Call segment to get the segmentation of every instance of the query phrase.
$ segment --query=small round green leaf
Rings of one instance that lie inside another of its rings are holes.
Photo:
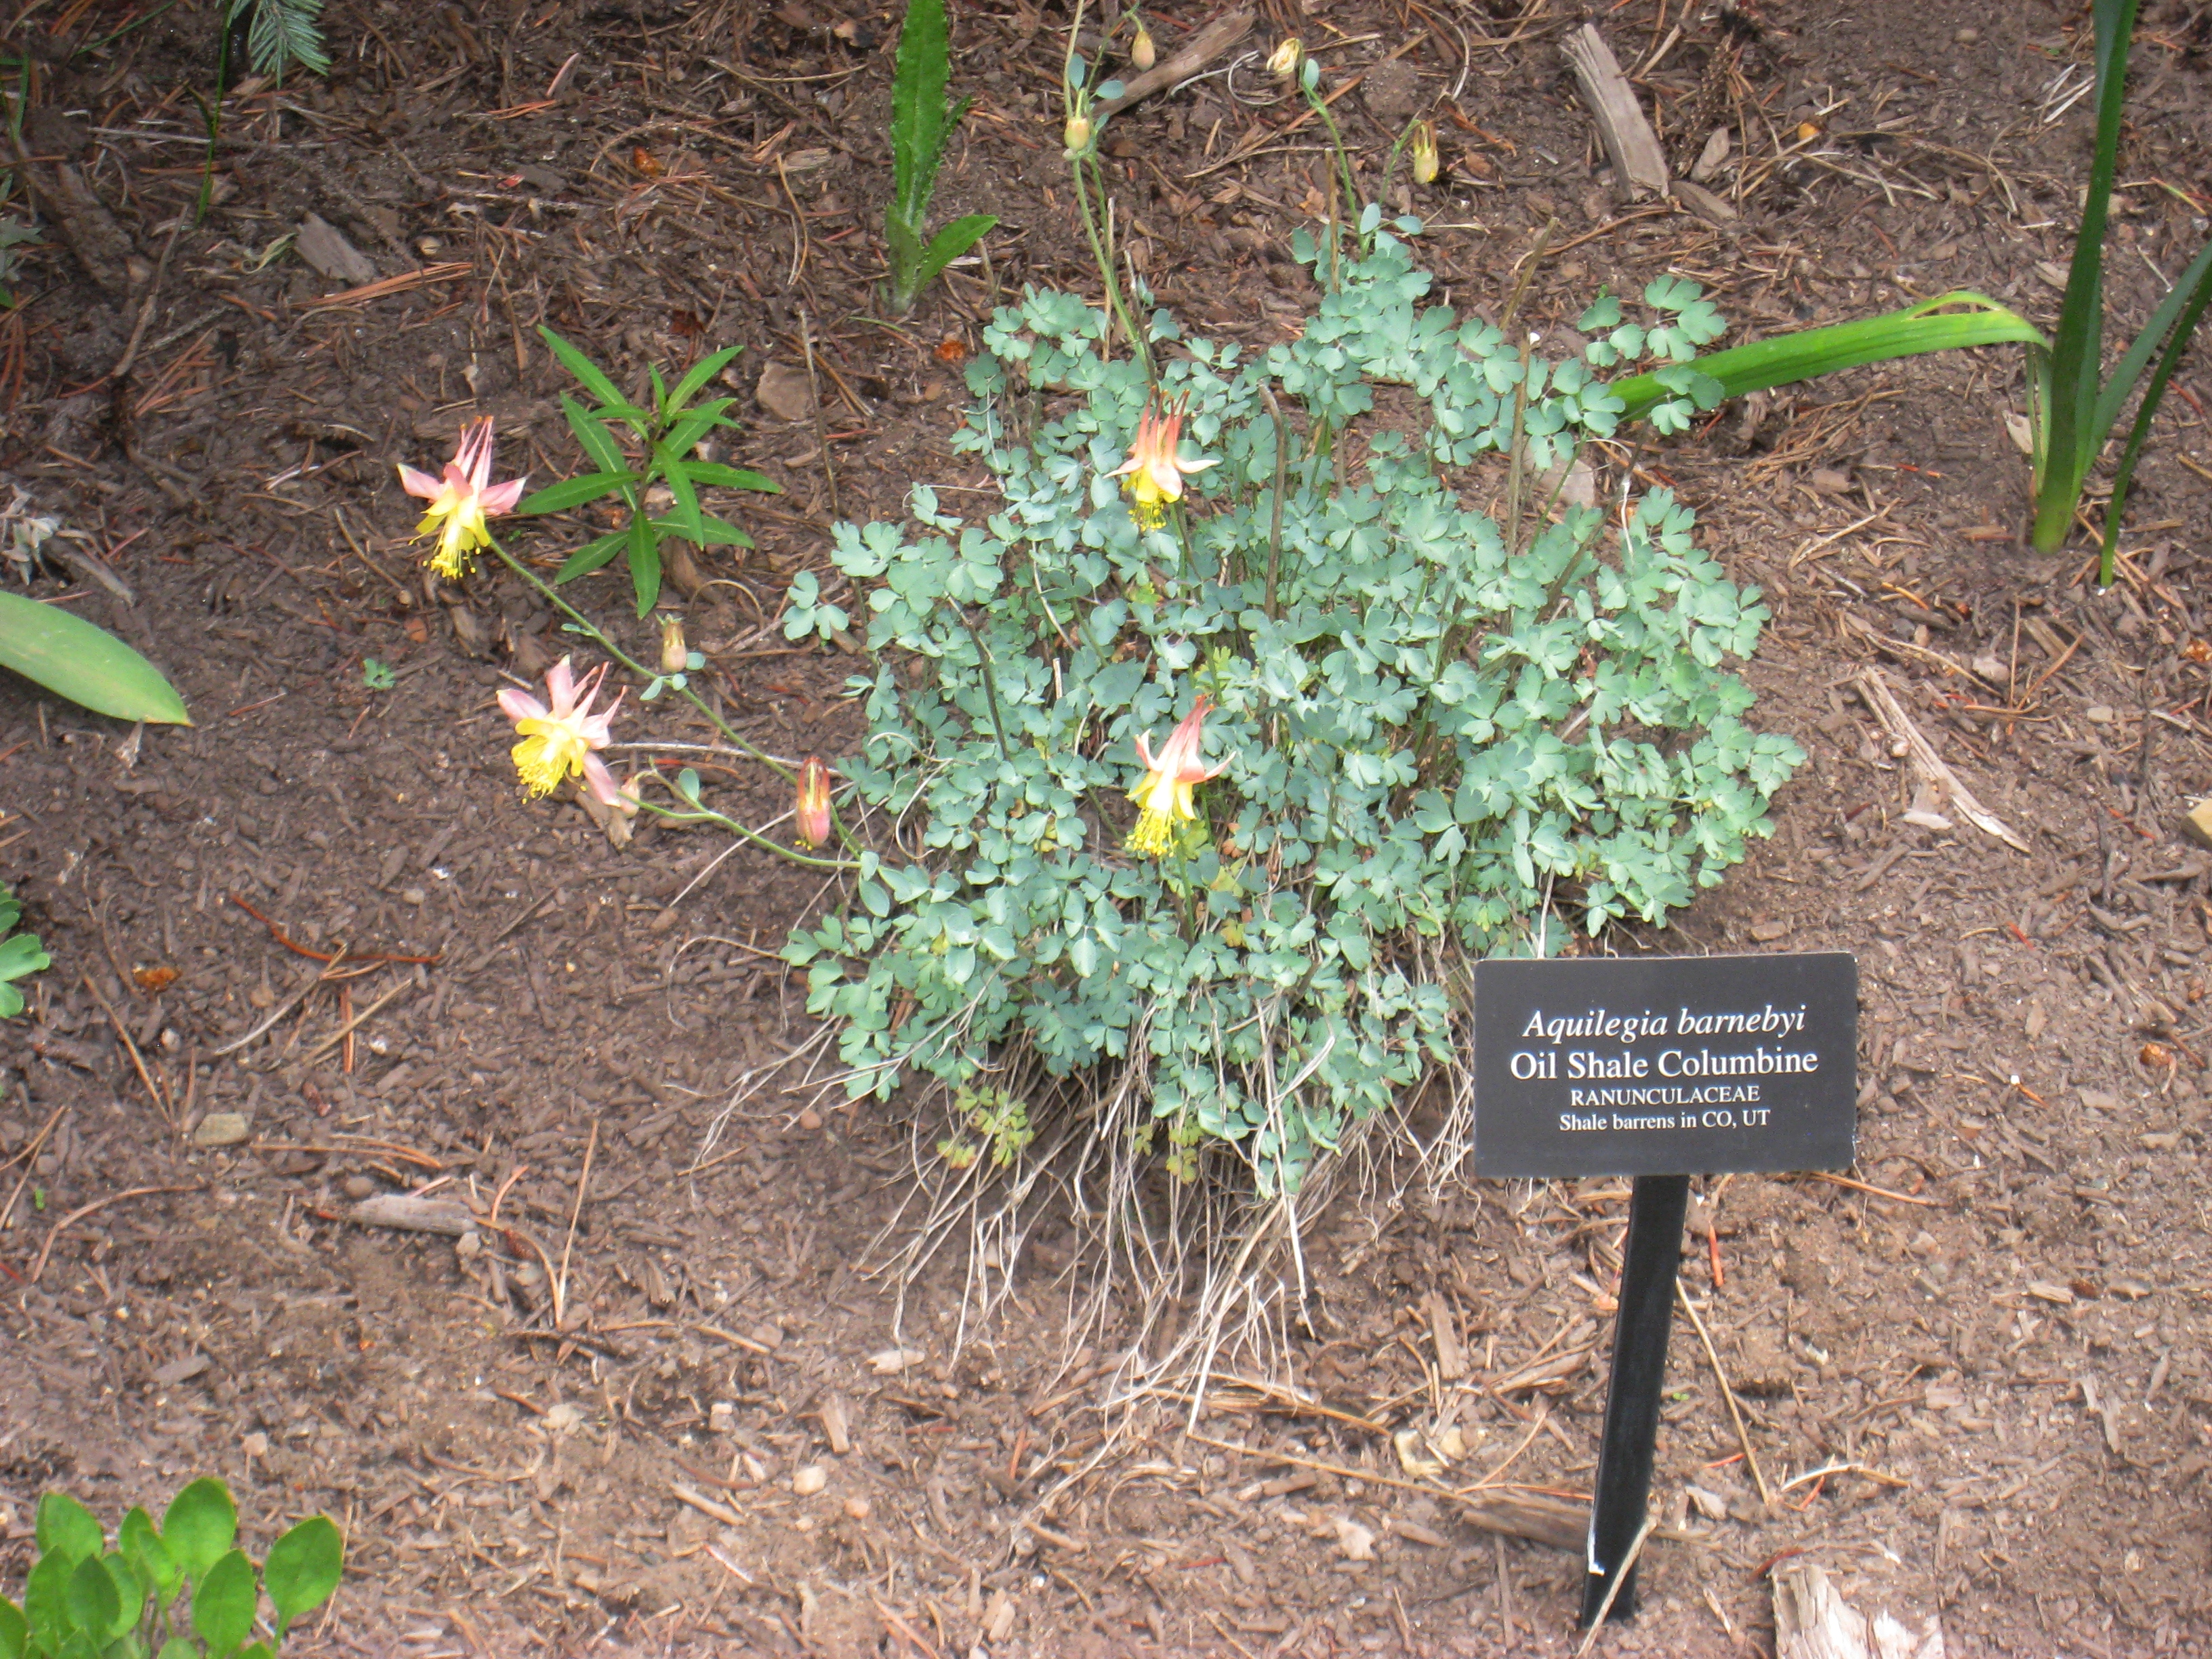
[[[343,1572],[343,1541],[338,1528],[327,1516],[315,1516],[300,1522],[277,1539],[270,1549],[264,1567],[264,1587],[277,1613],[279,1635],[296,1619],[324,1603],[336,1589]]]
[[[42,1556],[62,1555],[73,1562],[100,1553],[104,1544],[104,1533],[98,1522],[82,1504],[67,1492],[48,1492],[40,1498],[34,1521],[35,1538]]]
[[[176,690],[153,665],[118,638],[55,605],[48,605],[13,592],[0,592],[0,664],[82,706],[121,720],[191,726],[189,713]]]
[[[226,1484],[212,1477],[204,1477],[183,1488],[170,1503],[163,1518],[161,1533],[172,1555],[185,1573],[198,1583],[232,1549],[237,1529],[237,1511]]]
[[[142,1508],[133,1508],[125,1516],[118,1530],[118,1548],[146,1589],[164,1606],[173,1598],[181,1582],[182,1571],[167,1545],[161,1540],[149,1515]]]
[[[27,1648],[28,1626],[21,1609],[3,1596],[0,1596],[0,1659],[24,1659]]]
[[[208,1644],[209,1659],[229,1659],[251,1632],[258,1597],[252,1564],[242,1551],[233,1550],[214,1564],[200,1583],[192,1601],[192,1627]]]

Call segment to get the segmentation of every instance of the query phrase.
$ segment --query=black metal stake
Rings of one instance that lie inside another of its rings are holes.
[[[1595,1621],[1619,1572],[1623,1580],[1605,1615],[1611,1620],[1630,1617],[1636,1607],[1635,1562],[1624,1563],[1645,1517],[1690,1177],[1686,1176],[1639,1176],[1634,1179],[1619,1296],[1615,1343],[1595,1489],[1580,1623],[1586,1626]]]

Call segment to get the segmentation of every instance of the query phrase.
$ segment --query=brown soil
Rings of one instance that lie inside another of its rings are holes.
[[[434,1654],[1566,1654],[1580,1571],[1576,1557],[1497,1538],[1407,1480],[1384,1431],[1455,1419],[1465,1453],[1525,1499],[1587,1492],[1623,1191],[1618,1183],[1457,1187],[1443,1201],[1342,1200],[1305,1253],[1316,1334],[1291,1346],[1299,1397],[1230,1389],[1195,1424],[1170,1401],[1117,1415],[1105,1446],[1100,1396],[1126,1328],[1068,1352],[1060,1313],[1069,1237],[1023,1256],[1018,1296],[959,1344],[960,1263],[939,1262],[901,1318],[870,1254],[913,1188],[908,1124],[881,1109],[812,1105],[798,986],[771,956],[816,885],[702,836],[651,832],[617,852],[574,806],[519,799],[490,696],[511,659],[564,647],[519,585],[424,586],[391,464],[435,462],[465,417],[499,415],[505,457],[541,481],[575,469],[535,329],[549,321],[628,376],[743,342],[737,377],[799,363],[804,325],[828,367],[828,454],[763,411],[734,447],[789,492],[730,503],[761,546],[711,563],[688,623],[734,720],[780,753],[836,755],[859,729],[838,689],[855,665],[769,626],[791,571],[825,568],[831,518],[895,512],[910,480],[974,484],[946,445],[988,283],[1088,286],[1070,222],[1054,106],[1065,17],[957,8],[956,86],[977,94],[938,210],[998,214],[989,274],[961,272],[896,328],[875,319],[888,17],[744,4],[694,8],[334,6],[337,70],[232,105],[220,153],[219,206],[176,234],[129,385],[104,381],[137,319],[56,245],[33,255],[26,305],[1,325],[5,463],[135,593],[35,589],[137,641],[169,667],[200,723],[137,737],[13,682],[0,687],[0,869],[57,964],[0,1038],[0,1585],[19,1585],[37,1494],[65,1484],[110,1515],[219,1472],[264,1540],[289,1516],[341,1519],[352,1569],[308,1650]],[[1759,1505],[1710,1367],[1687,1330],[1674,1350],[1656,1498],[1693,1538],[1647,1556],[1645,1613],[1595,1651],[1771,1652],[1766,1567],[1802,1552],[1858,1605],[1941,1615],[1952,1655],[2202,1653],[2212,1647],[2204,1089],[2208,860],[2171,833],[2174,808],[2209,782],[2203,396],[2193,368],[2144,467],[2126,581],[2101,596],[2014,541],[2024,472],[2002,416],[2021,406],[2013,351],[1927,359],[1726,410],[1693,440],[1642,453],[1698,507],[1711,545],[1773,598],[1758,717],[1811,757],[1780,799],[1773,842],[1657,943],[1662,949],[1847,947],[1864,975],[1858,1183],[1711,1182],[1685,1280],[1742,1396],[1771,1510]],[[2047,314],[2082,171],[2088,112],[2044,118],[2054,77],[2087,56],[2079,7],[1763,0],[1734,31],[1702,9],[1629,0],[1599,14],[1685,166],[1717,124],[1737,155],[1713,181],[1742,216],[1716,228],[1680,214],[1624,215],[1589,165],[1592,146],[1558,57],[1562,9],[1312,8],[1331,75],[1374,64],[1346,129],[1372,171],[1414,101],[1458,94],[1425,251],[1461,304],[1492,304],[1528,234],[1557,217],[1561,251],[1542,268],[1537,309],[1570,319],[1601,282],[1704,279],[1753,331],[1861,314],[1905,295],[1976,287]],[[1280,116],[1248,65],[1123,117],[1114,181],[1140,257],[1195,325],[1275,339],[1306,300],[1287,242],[1318,157],[1270,152],[1202,173]],[[135,15],[112,0],[19,31],[39,58],[40,151],[76,155],[150,268],[200,174],[186,89],[209,79],[207,9]],[[2139,319],[2203,234],[2208,34],[2201,8],[2145,0],[2113,304]],[[1912,790],[1849,679],[1878,664],[2026,852],[1905,822]],[[503,1195],[501,1239],[468,1255],[449,1240],[343,1223],[350,1200],[439,1182]],[[386,297],[337,307],[295,258],[260,261],[310,210],[343,230],[385,276],[458,264]],[[436,957],[347,981],[340,1012],[303,950]],[[756,772],[713,781],[757,822],[785,809]],[[608,576],[575,590],[643,649]],[[199,1149],[205,1114],[243,1113],[252,1139]],[[666,742],[695,736],[665,703],[625,725]],[[1439,1335],[1472,1369],[1456,1389],[1437,1376]]]

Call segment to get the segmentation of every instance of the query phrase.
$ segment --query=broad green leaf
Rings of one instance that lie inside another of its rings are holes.
[[[228,1659],[250,1635],[258,1596],[252,1564],[242,1551],[232,1550],[215,1563],[200,1583],[193,1598],[191,1614],[192,1629],[209,1644],[209,1659]]]
[[[104,1529],[82,1504],[66,1492],[52,1490],[41,1496],[34,1517],[34,1535],[42,1556],[61,1555],[73,1562],[100,1553],[105,1543]]]
[[[960,257],[999,222],[994,216],[969,214],[943,227],[929,243],[920,261],[917,290],[928,285],[952,260]]]
[[[197,1582],[202,1581],[219,1560],[230,1552],[236,1537],[237,1511],[227,1486],[218,1479],[204,1476],[183,1488],[170,1502],[161,1522],[161,1536],[184,1573]]]
[[[14,592],[0,592],[0,665],[82,706],[117,719],[161,724],[191,725],[190,715],[176,690],[153,665],[124,641],[57,605],[47,605]]]
[[[184,1637],[175,1636],[165,1641],[156,1655],[156,1659],[201,1659],[201,1650],[197,1644]]]
[[[146,1600],[147,1589],[130,1564],[120,1553],[112,1553],[98,1559],[111,1581],[118,1601],[118,1610],[105,1635],[107,1641],[117,1641],[137,1624]]]
[[[68,1610],[67,1592],[75,1570],[83,1559],[65,1554],[45,1553],[27,1578],[22,1607],[37,1650],[49,1655],[58,1650],[62,1638],[76,1627]]]
[[[629,567],[631,574],[638,617],[641,618],[647,615],[657,599],[661,584],[661,564],[656,533],[652,522],[641,514],[633,519],[627,536]]]
[[[162,1606],[173,1599],[182,1578],[182,1571],[167,1545],[161,1540],[149,1515],[143,1508],[134,1507],[125,1516],[118,1529],[118,1548]]]
[[[88,1633],[101,1642],[111,1639],[122,1607],[115,1581],[101,1558],[94,1554],[82,1559],[72,1572],[64,1595],[71,1623],[78,1632]]]
[[[515,511],[524,514],[541,514],[568,511],[587,501],[620,492],[623,485],[635,483],[635,475],[625,469],[618,471],[599,471],[569,478],[532,493],[520,502]]]
[[[39,935],[15,933],[0,942],[0,981],[10,981],[51,967],[51,959],[43,948]]]
[[[599,569],[612,560],[622,550],[628,538],[628,532],[614,532],[597,538],[570,556],[556,574],[554,580],[556,585],[565,583],[582,574]]]
[[[627,406],[627,401],[609,377],[580,350],[547,326],[540,325],[539,331],[555,355],[572,376],[602,404]]]
[[[264,1587],[277,1613],[277,1632],[280,1638],[291,1623],[325,1601],[337,1588],[343,1572],[343,1543],[339,1530],[327,1516],[317,1516],[298,1523],[272,1543],[264,1565]]]
[[[740,344],[726,348],[695,362],[678,382],[670,398],[671,407],[680,411],[687,407],[690,399],[721,371],[744,348]]]
[[[696,486],[749,490],[767,493],[781,493],[781,485],[775,481],[754,471],[732,467],[718,463],[691,460],[684,463],[684,468]]]
[[[0,1659],[24,1659],[27,1650],[28,1626],[21,1609],[4,1596],[0,1596]]]

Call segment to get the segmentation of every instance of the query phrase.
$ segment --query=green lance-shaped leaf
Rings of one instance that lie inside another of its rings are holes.
[[[71,1574],[64,1591],[64,1604],[74,1628],[103,1643],[109,1639],[122,1607],[115,1581],[100,1555],[83,1557]]]
[[[159,1603],[165,1606],[176,1595],[184,1571],[160,1536],[149,1515],[143,1507],[134,1507],[125,1517],[118,1530],[118,1548],[126,1560]]]
[[[324,1603],[336,1589],[343,1573],[343,1542],[338,1528],[327,1516],[317,1516],[300,1522],[277,1539],[270,1547],[263,1568],[265,1587],[276,1612],[279,1637],[297,1619]]]
[[[1715,401],[1804,380],[1849,368],[1933,351],[2012,342],[2042,349],[2045,338],[2025,318],[1993,300],[1967,290],[1958,290],[1877,317],[1773,337],[1695,359],[1691,368],[1719,385]],[[1624,418],[1640,418],[1670,395],[1655,372],[1614,381],[1608,389],[1626,404]]]
[[[58,606],[44,605],[19,594],[0,592],[0,665],[87,708],[122,720],[183,725],[192,724],[182,699],[160,671],[124,641]]]

